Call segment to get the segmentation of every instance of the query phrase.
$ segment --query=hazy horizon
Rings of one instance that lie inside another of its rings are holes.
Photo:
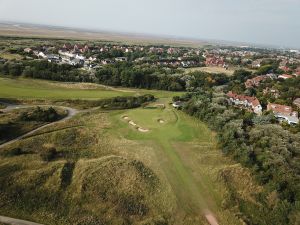
[[[119,0],[104,1],[86,0],[85,3],[75,3],[70,0],[61,1],[55,0],[48,2],[44,0],[29,0],[22,2],[15,0],[0,0],[0,21],[6,21],[47,25],[70,27],[74,28],[128,33],[153,35],[158,36],[167,36],[207,40],[220,40],[253,44],[270,45],[281,47],[300,48],[300,15],[298,12],[300,8],[300,1],[296,0],[254,0],[251,2],[244,0],[225,0],[221,2],[214,0],[209,1],[197,0],[189,0],[185,1],[173,0],[158,1],[158,0],[149,1],[129,0],[125,1]]]

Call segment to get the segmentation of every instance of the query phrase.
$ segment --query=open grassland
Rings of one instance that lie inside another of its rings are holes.
[[[125,139],[118,138],[107,131],[113,128],[109,118],[108,113],[96,111],[96,112],[79,115],[70,121],[50,127],[29,138],[23,140],[1,150],[0,159],[0,214],[41,222],[47,224],[139,224],[149,222],[155,224],[163,223],[170,218],[175,199],[163,177],[159,177],[148,164],[137,159],[134,154],[130,154],[130,149],[139,149],[138,143]],[[54,159],[46,162],[41,156],[49,147],[58,149]],[[22,149],[17,154],[13,154],[16,147]],[[148,150],[143,145],[142,150]],[[156,163],[153,159],[149,161]]]
[[[0,58],[6,59],[9,60],[15,60],[13,59],[19,60],[23,58],[24,57],[18,54],[15,54],[3,52],[0,52]]]
[[[30,38],[61,39],[66,39],[87,41],[103,41],[111,43],[115,43],[120,42],[127,44],[136,44],[145,45],[149,44],[156,45],[184,46],[189,47],[199,47],[208,44],[208,42],[199,40],[194,40],[182,39],[163,37],[159,37],[143,35],[127,34],[107,32],[102,32],[82,30],[67,28],[58,28],[43,26],[45,27],[30,25],[20,24],[16,26],[13,24],[0,24],[0,36],[8,37]]]
[[[152,104],[148,107],[128,110],[108,111],[94,111],[82,113],[67,121],[46,128],[10,146],[0,149],[0,214],[50,224],[198,224],[207,224],[204,214],[209,209],[222,224],[234,225],[241,223],[227,210],[222,208],[222,199],[226,192],[225,185],[218,179],[219,171],[230,167],[232,163],[221,155],[216,146],[214,134],[203,124],[177,110],[171,108],[168,97]],[[47,161],[42,157],[49,148],[55,148],[57,152],[51,160]],[[127,122],[131,121],[149,131],[143,133]],[[156,106],[162,103],[166,107]],[[14,152],[17,147],[22,150]]]
[[[64,83],[31,79],[25,79],[21,78],[17,79],[6,78],[0,77],[0,98],[23,99],[27,100],[30,99],[37,99],[60,100],[70,100],[74,99],[93,100],[116,97],[117,96],[133,96],[147,94],[153,94],[156,98],[165,97],[170,97],[179,94],[175,92],[171,92],[155,90],[131,89],[121,88],[117,88],[107,87],[102,85],[83,83]]]
[[[232,68],[226,69],[222,67],[218,67],[214,66],[216,67],[198,67],[185,69],[185,71],[186,73],[200,71],[200,72],[215,73],[223,73],[229,76],[232,76],[235,70],[235,68]]]

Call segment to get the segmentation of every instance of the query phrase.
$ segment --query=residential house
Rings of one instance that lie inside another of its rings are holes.
[[[227,95],[231,104],[233,104],[241,108],[245,108],[250,110],[259,115],[263,114],[262,113],[262,107],[259,101],[256,97],[247,96],[243,95],[239,95],[230,91]]]
[[[290,70],[290,68],[286,66],[280,66],[279,69],[283,70],[285,72],[289,72]]]
[[[181,101],[177,101],[175,102],[171,105],[175,108],[177,108],[177,109],[182,107],[183,106],[183,102]]]
[[[63,45],[63,49],[67,50],[68,51],[72,50],[73,47],[72,46],[70,43],[66,43]]]
[[[105,60],[101,60],[101,63],[104,65],[115,63],[111,60],[109,59],[103,59]]]
[[[261,64],[263,60],[262,59],[258,59],[252,62],[252,68],[260,68],[261,66]]]
[[[62,60],[61,59],[58,55],[50,54],[48,55],[47,56],[48,62],[57,63],[58,63]]]
[[[205,61],[206,66],[212,66],[225,67],[226,65],[224,60],[223,57],[219,57],[213,56],[211,57],[207,57],[206,59],[206,63]]]
[[[280,95],[279,91],[276,89],[270,88],[268,87],[264,89],[263,92],[264,95],[269,95],[275,98],[278,98]]]
[[[267,79],[267,76],[263,75],[259,76],[258,76],[251,79],[249,79],[244,83],[246,87],[246,88],[257,87],[259,86],[260,82],[265,81],[263,80]]]
[[[41,52],[39,52],[37,56],[40,58],[47,59],[47,55],[45,53]]]
[[[128,60],[127,57],[116,57],[115,60],[117,62],[126,62]]]
[[[58,53],[61,54],[59,55],[65,56],[69,58],[75,58],[76,56],[76,55],[68,51],[61,50],[60,49]]]
[[[89,47],[86,45],[75,44],[73,50],[75,52],[79,52],[84,53],[88,51],[89,51]]]
[[[176,54],[180,51],[178,49],[172,48],[168,48],[167,53],[168,54]]]
[[[288,79],[293,78],[293,76],[288,74],[281,74],[283,75],[279,75],[278,78],[284,79]]]
[[[80,59],[76,58],[74,59],[69,61],[69,64],[75,66],[83,66],[84,65],[84,61]]]
[[[26,53],[32,53],[34,51],[30,48],[25,48],[24,51]]]
[[[299,122],[298,113],[295,111],[293,111],[292,107],[284,105],[276,104],[272,103],[268,103],[267,108],[268,111],[272,111],[277,119],[280,121],[285,121],[289,124],[298,124]]]

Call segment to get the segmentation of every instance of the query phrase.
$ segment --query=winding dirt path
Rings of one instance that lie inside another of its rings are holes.
[[[41,224],[33,222],[17,219],[16,219],[10,217],[0,216],[0,222],[7,224],[16,225],[44,225],[42,224]]]
[[[0,110],[5,113],[13,110],[25,108],[30,108],[38,106],[47,107],[55,107],[63,109],[67,111],[67,116],[59,120],[39,127],[29,132],[11,140],[0,145],[0,149],[1,148],[16,142],[35,133],[37,131],[41,130],[45,128],[53,125],[70,119],[80,112],[82,112],[76,109],[68,107],[52,105],[23,105],[13,104],[9,104],[2,102],[1,103],[6,105],[6,107],[7,108]]]

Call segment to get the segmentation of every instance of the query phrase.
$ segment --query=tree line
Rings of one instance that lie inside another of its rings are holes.
[[[230,156],[244,166],[249,167],[259,183],[264,186],[264,191],[255,199],[260,205],[237,198],[229,200],[232,207],[237,207],[243,215],[248,224],[264,224],[277,225],[288,224],[293,225],[298,215],[299,220],[300,200],[300,137],[299,133],[293,134],[286,130],[277,124],[273,124],[275,117],[271,114],[267,114],[259,117],[254,114],[247,111],[239,110],[229,107],[227,99],[223,94],[202,91],[197,93],[187,95],[181,98],[187,101],[183,108],[185,112],[207,123],[213,130],[217,131],[219,144],[224,154]],[[273,199],[270,204],[270,195]]]
[[[36,78],[40,79],[60,81],[69,82],[95,82],[95,79],[87,73],[84,73],[79,70],[78,71],[78,67],[66,64],[58,64],[49,62],[45,60],[25,60],[21,61],[11,61],[3,63],[0,63],[0,74],[8,76],[24,76],[30,78]]]
[[[117,64],[107,66],[98,70],[96,73],[96,76],[99,82],[99,83],[112,86],[117,86],[130,87],[150,89],[154,89],[174,91],[181,91],[185,90],[185,81],[181,77],[174,74],[172,70],[166,70],[160,67],[136,67],[129,63],[115,63]]]

